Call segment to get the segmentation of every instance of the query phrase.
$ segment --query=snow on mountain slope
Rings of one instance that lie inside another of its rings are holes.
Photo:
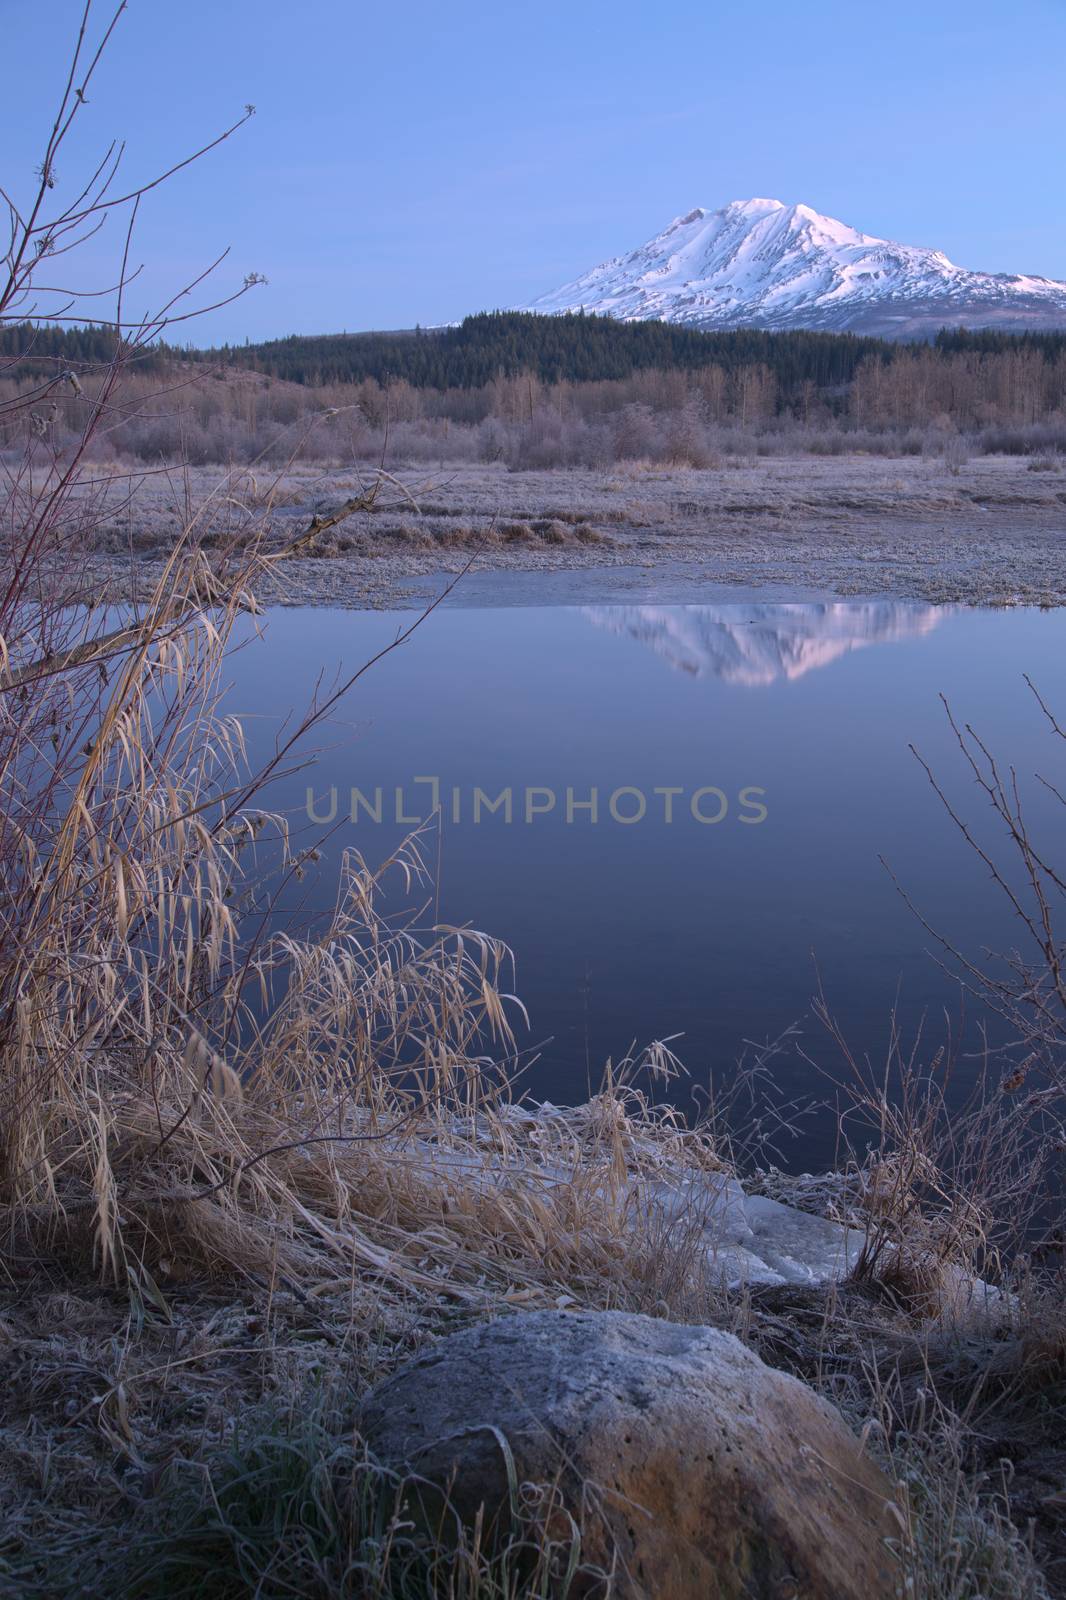
[[[1066,327],[1066,283],[1044,278],[975,272],[955,266],[942,252],[876,239],[802,205],[787,206],[773,198],[733,202],[716,212],[695,208],[642,247],[606,262],[556,292],[542,296],[526,309],[547,314],[582,309],[626,320],[655,319],[707,328],[747,325],[768,328],[804,327],[918,337],[946,324],[1009,329]]]

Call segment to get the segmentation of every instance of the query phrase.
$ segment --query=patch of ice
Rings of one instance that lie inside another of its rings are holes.
[[[847,1275],[857,1260],[866,1236],[860,1231],[763,1196],[748,1196],[738,1179],[714,1173],[676,1183],[661,1179],[645,1185],[642,1193],[668,1227],[674,1221],[701,1228],[707,1260],[713,1272],[731,1287],[757,1283],[818,1285],[836,1281]]]

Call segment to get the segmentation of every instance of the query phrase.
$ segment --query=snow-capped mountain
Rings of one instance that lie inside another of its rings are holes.
[[[605,606],[584,608],[584,616],[598,627],[616,635],[628,637],[652,649],[674,669],[694,678],[716,677],[736,686],[761,687],[782,679],[795,680],[862,647],[922,637],[932,631],[953,608],[889,600],[804,603],[760,603],[747,605]]]
[[[957,267],[942,252],[873,238],[801,204],[787,205],[772,198],[733,202],[716,212],[698,208],[679,218],[646,245],[604,263],[555,292],[540,297],[527,309],[546,314],[582,309],[626,320],[656,319],[706,328],[744,326],[846,330],[910,337],[926,335],[947,324],[1008,329],[1066,327],[1066,283],[1041,277],[982,273]]]

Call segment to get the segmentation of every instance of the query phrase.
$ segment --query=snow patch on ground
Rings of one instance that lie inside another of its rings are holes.
[[[855,1266],[865,1241],[865,1232],[810,1213],[761,1195],[747,1195],[739,1179],[723,1174],[703,1174],[674,1183],[664,1179],[648,1186],[646,1200],[665,1220],[691,1226],[693,1217],[701,1219],[709,1266],[729,1286],[798,1284],[812,1286],[841,1280]]]

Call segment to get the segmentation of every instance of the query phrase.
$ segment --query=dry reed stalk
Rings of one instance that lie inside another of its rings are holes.
[[[253,1138],[293,1145],[292,1109],[241,1108],[247,1059],[228,1060],[226,1043],[247,981],[290,963],[309,1000],[298,1018],[292,1001],[271,1032],[291,1050],[301,1035],[311,1040],[328,997],[311,980],[322,961],[305,949],[256,946],[234,897],[256,879],[256,841],[270,819],[250,807],[258,788],[346,688],[343,684],[309,709],[262,773],[246,772],[242,731],[220,708],[220,672],[238,615],[254,609],[254,578],[377,498],[390,476],[381,470],[363,491],[312,521],[280,550],[265,548],[260,517],[210,560],[203,539],[218,508],[188,503],[182,528],[146,607],[113,625],[92,607],[83,567],[105,500],[87,460],[94,440],[123,409],[123,383],[163,328],[190,315],[171,302],[150,318],[131,324],[123,313],[132,231],[140,198],[168,175],[122,195],[115,184],[121,152],[108,151],[87,188],[53,204],[56,158],[76,123],[90,80],[123,7],[110,18],[95,49],[87,43],[93,10],[88,4],[35,190],[24,205],[5,193],[11,230],[0,285],[0,323],[35,314],[63,321],[80,299],[49,299],[40,264],[71,254],[103,215],[124,210],[128,226],[115,292],[113,360],[87,384],[66,373],[5,404],[5,428],[23,439],[21,459],[4,472],[0,555],[0,1195],[9,1239],[25,1224],[58,1228],[90,1212],[94,1259],[109,1274],[125,1272],[125,1235],[138,1206],[193,1205],[194,1233],[220,1238],[233,1228],[232,1187],[255,1218],[271,1205],[288,1217],[294,1204]],[[454,1000],[472,981],[471,940],[453,952],[443,935],[423,958],[414,944],[382,937],[383,924],[370,914],[362,947],[347,928],[349,971],[331,973],[334,997],[366,954],[359,980],[371,1030],[389,1022],[374,1051],[407,1048],[421,1028],[428,1063],[437,1000],[455,1015],[455,1036],[439,1034],[434,1077],[467,1071],[461,1051],[480,1023]],[[74,390],[82,426],[74,448],[61,448],[41,424],[40,404],[64,386]],[[504,1023],[488,969],[497,949],[484,942],[477,982],[498,1030]],[[261,1095],[281,1093],[283,1073],[266,1060],[254,1063]],[[276,819],[281,871],[296,864],[282,820]],[[371,891],[365,873],[354,873],[347,886],[365,900]],[[371,1071],[366,1035],[355,1073]],[[139,1126],[142,1109],[153,1119],[150,1139]]]

